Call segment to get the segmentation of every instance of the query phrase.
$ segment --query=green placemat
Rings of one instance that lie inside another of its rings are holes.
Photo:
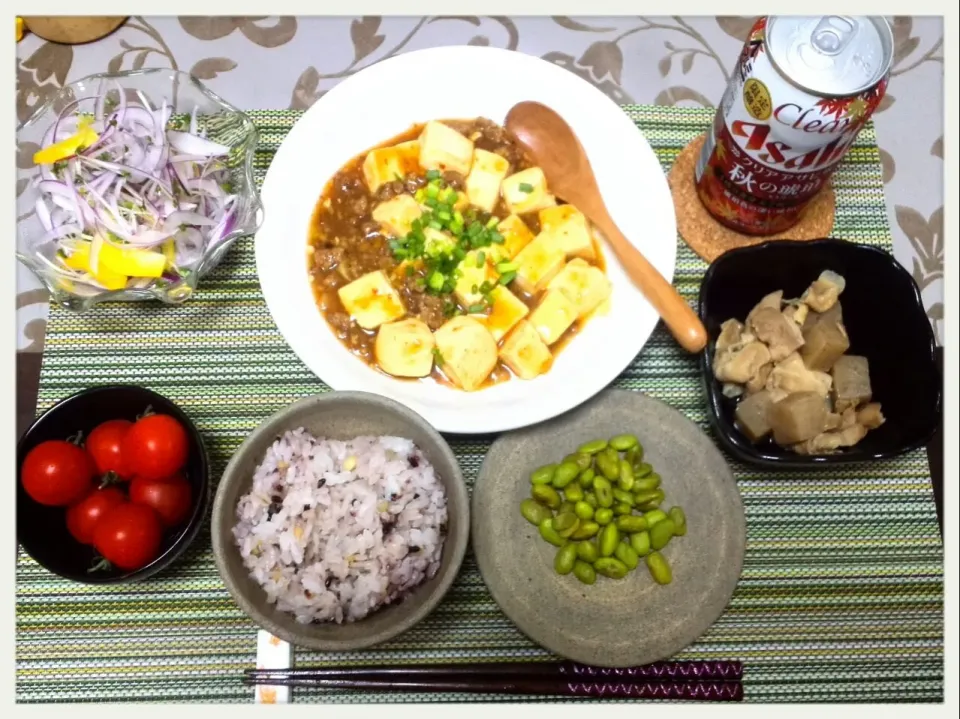
[[[730,607],[708,633],[677,657],[743,660],[746,701],[943,701],[943,617],[942,548],[925,454],[920,450],[900,459],[831,473],[766,472],[731,463],[744,498],[749,538],[743,574]],[[70,583],[50,575],[21,552],[17,562],[17,701],[252,701],[252,691],[240,685],[240,673],[255,662],[255,626],[233,603],[215,571],[207,526],[185,558],[160,577],[138,585],[105,589]],[[53,308],[49,319],[39,395],[40,410],[93,383],[140,382],[179,403],[205,434],[216,478],[243,437],[266,417],[297,398],[328,390],[292,353],[270,319],[256,276],[252,239],[240,242],[183,308],[141,304],[105,305],[83,316]],[[389,644],[365,653],[336,655],[297,650],[296,662],[396,663],[429,660],[444,662],[547,657],[504,617],[487,592],[470,555],[443,605],[420,625]],[[837,198],[835,236],[891,250],[874,129],[866,127],[834,178]],[[705,401],[696,363],[659,327],[645,349],[614,384],[663,399],[706,428]],[[685,144],[710,125],[713,110],[633,106],[624,109],[646,135],[666,171]],[[256,166],[261,179],[277,147],[300,114],[292,111],[251,111],[262,135]],[[363,701],[516,700],[497,696],[326,694],[296,690],[295,701],[359,702]],[[706,264],[679,241],[675,285],[694,303]],[[472,483],[491,438],[452,441],[468,483]]]

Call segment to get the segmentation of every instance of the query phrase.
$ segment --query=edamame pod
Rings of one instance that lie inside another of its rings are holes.
[[[579,525],[580,521],[573,512],[566,512],[557,515],[553,520],[553,528],[562,538],[569,538]]]
[[[574,512],[579,519],[584,520],[591,520],[594,515],[594,509],[586,501],[578,501],[574,508]]]
[[[672,580],[672,572],[669,564],[665,558],[658,552],[652,552],[646,556],[645,561],[649,571],[652,577],[658,584],[663,585],[669,584]]]
[[[523,517],[533,525],[538,526],[545,520],[552,517],[552,512],[541,504],[532,499],[524,499],[520,505],[520,510]]]
[[[686,519],[684,511],[678,506],[674,506],[669,510],[668,515],[674,524],[674,536],[684,536],[687,530]]]
[[[609,557],[613,555],[617,545],[620,541],[620,534],[615,524],[607,524],[600,533],[598,542],[598,546],[601,557]]]
[[[549,484],[552,480],[557,467],[557,464],[550,464],[541,467],[533,471],[530,477],[531,483],[535,485]]]
[[[625,542],[620,542],[616,548],[614,555],[619,560],[630,570],[636,569],[639,563],[639,556],[632,548],[630,544]]]
[[[612,493],[612,487],[609,481],[603,477],[598,477],[594,479],[593,490],[597,498],[597,501],[600,507],[609,508],[613,506],[614,502],[614,497]]]
[[[578,465],[572,462],[564,462],[557,467],[553,477],[551,485],[557,489],[563,489],[575,479],[581,470]]]
[[[581,521],[576,529],[571,533],[570,538],[577,540],[583,540],[588,539],[596,535],[600,530],[600,525],[594,521]]]
[[[564,495],[567,500],[575,503],[581,501],[584,496],[584,492],[578,483],[575,482],[568,485],[564,490]]]
[[[641,557],[646,556],[650,551],[650,537],[648,531],[642,531],[635,534],[631,535],[630,540],[631,546],[640,558]]]
[[[622,458],[619,462],[619,468],[618,485],[620,489],[629,492],[634,485],[635,479],[633,470],[629,462]]]
[[[639,445],[639,440],[635,435],[627,434],[622,434],[612,438],[608,442],[609,446],[620,452],[625,452]]]
[[[644,517],[636,515],[629,515],[627,516],[619,516],[616,521],[616,525],[621,532],[629,534],[641,532],[647,529],[647,522]]]
[[[559,549],[555,555],[554,564],[554,568],[557,573],[561,575],[569,574],[572,570],[577,559],[577,546],[574,544],[567,544]]]
[[[559,535],[553,527],[553,519],[545,519],[539,526],[539,533],[544,540],[553,545],[559,547],[563,546],[567,541]]]
[[[653,550],[658,551],[667,545],[674,535],[675,526],[672,520],[668,518],[655,524],[649,529],[651,546]]]
[[[578,561],[574,563],[573,573],[579,581],[590,586],[596,582],[596,572],[591,564],[583,561]]]
[[[594,564],[594,568],[597,573],[612,579],[621,579],[629,572],[628,568],[621,560],[612,557],[600,557]]]
[[[590,564],[596,561],[599,557],[599,552],[596,544],[592,541],[581,541],[576,544],[577,557],[581,560]]]
[[[560,496],[554,488],[548,485],[542,484],[535,484],[531,490],[531,496],[535,500],[551,509],[558,509],[562,502]]]
[[[595,473],[592,467],[588,467],[581,472],[578,478],[579,486],[586,490],[591,488],[595,477]]]
[[[588,442],[581,445],[577,448],[577,452],[588,455],[594,455],[602,451],[607,448],[608,441],[601,439]]]

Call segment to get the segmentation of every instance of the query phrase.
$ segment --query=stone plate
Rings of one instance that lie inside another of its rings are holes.
[[[719,450],[695,424],[666,404],[636,392],[608,389],[583,406],[546,423],[502,436],[491,446],[479,473],[472,496],[472,543],[482,577],[499,607],[530,639],[562,657],[586,664],[610,667],[636,666],[670,658],[700,637],[724,611],[739,580],[745,549],[745,518],[737,483]],[[518,511],[521,501],[529,496],[529,475],[534,468],[557,461],[587,440],[612,437],[625,431],[638,435],[645,450],[645,458],[663,478],[664,506],[682,505],[687,517],[688,534],[674,538],[662,552],[673,568],[673,582],[663,587],[654,583],[644,563],[619,582],[601,577],[591,586],[583,585],[572,575],[558,576],[552,567],[556,548],[546,543]]]

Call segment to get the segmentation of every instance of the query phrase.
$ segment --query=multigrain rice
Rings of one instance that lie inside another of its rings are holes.
[[[407,592],[435,575],[439,568],[447,520],[446,495],[434,469],[413,442],[405,438],[365,436],[343,441],[315,437],[300,428],[277,438],[254,473],[252,491],[239,500],[234,536],[247,570],[280,610],[294,614],[298,622],[356,622],[382,606],[400,600]]]

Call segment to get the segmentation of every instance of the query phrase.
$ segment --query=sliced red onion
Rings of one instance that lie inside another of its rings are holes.
[[[167,134],[171,145],[176,149],[186,154],[201,155],[206,157],[218,155],[226,155],[229,151],[229,147],[211,141],[193,134],[175,131],[170,130]]]

